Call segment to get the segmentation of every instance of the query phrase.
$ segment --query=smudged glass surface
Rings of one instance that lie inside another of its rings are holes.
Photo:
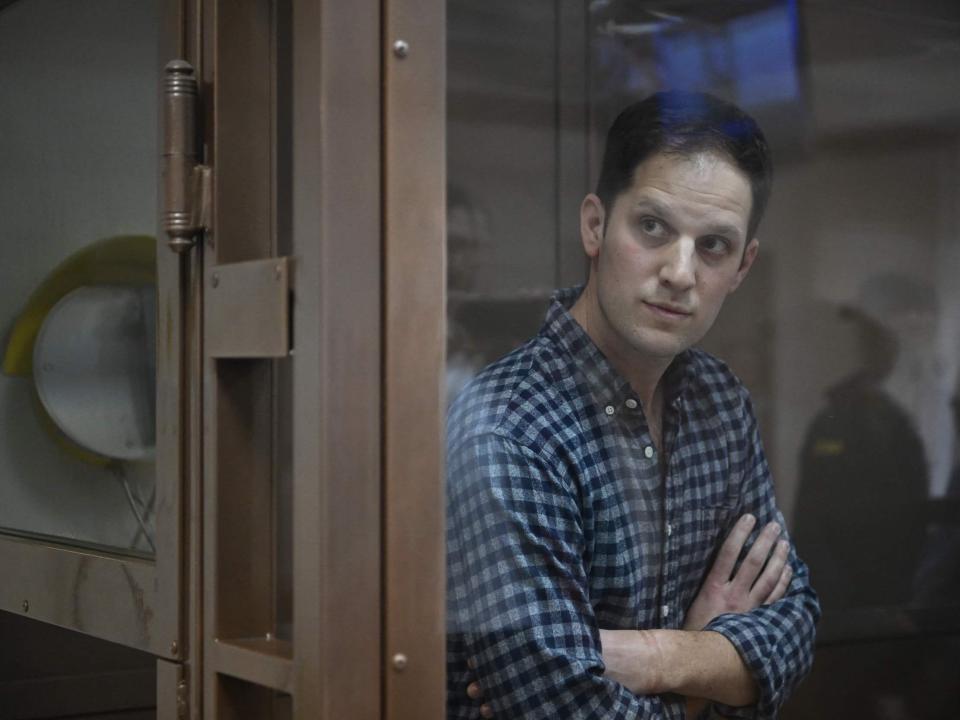
[[[20,0],[0,5],[0,189],[0,325],[3,329],[3,372],[0,376],[0,528],[7,533],[143,556],[153,555],[155,484],[156,286],[155,239],[158,164],[157,117],[159,2]]]
[[[960,352],[960,244],[957,240],[960,158],[960,25],[960,7],[950,2],[739,2],[594,0],[586,3],[448,2],[448,394],[452,398],[480,369],[537,332],[552,289],[585,281],[587,268],[579,237],[578,203],[596,182],[606,129],[623,106],[662,88],[702,89],[739,104],[757,118],[770,140],[775,164],[774,194],[759,232],[761,255],[744,284],[730,299],[702,346],[725,360],[752,392],[781,507],[823,601],[822,644],[836,649],[805,687],[788,717],[846,717],[839,701],[847,681],[865,689],[860,706],[869,717],[936,717],[958,693],[945,691],[950,668],[939,651],[907,673],[877,675],[869,655],[923,653],[927,635],[946,649],[960,628],[952,612],[960,596],[960,470],[957,465]],[[928,685],[939,689],[922,708],[911,700]]]

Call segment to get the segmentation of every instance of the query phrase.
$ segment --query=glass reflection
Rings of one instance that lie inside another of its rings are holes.
[[[958,520],[948,489],[957,442],[950,407],[960,350],[956,285],[949,277],[960,264],[949,221],[956,175],[960,102],[938,90],[958,81],[960,10],[940,4],[891,3],[882,10],[846,3],[760,1],[736,5],[700,3],[678,5],[601,0],[590,4],[592,28],[591,103],[598,119],[593,134],[626,100],[666,86],[708,90],[746,106],[768,130],[779,172],[756,271],[703,344],[729,362],[752,390],[782,498],[829,614],[855,608],[936,605],[933,588],[960,573],[960,564],[950,563],[950,529]],[[855,24],[860,30],[854,39],[835,29]]]
[[[812,421],[803,443],[795,526],[797,542],[817,574],[817,588],[823,603],[834,610],[883,604],[898,605],[910,601],[926,528],[924,506],[927,494],[928,470],[923,443],[909,414],[886,387],[897,364],[901,344],[890,325],[880,318],[892,318],[891,312],[868,313],[858,307],[841,307],[837,314],[851,327],[858,363],[852,373],[826,391],[825,404]]]
[[[957,404],[960,342],[956,190],[960,164],[960,96],[948,90],[960,84],[960,7],[953,3],[864,3],[766,0],[739,3],[594,1],[565,5],[449,2],[449,377],[451,394],[472,374],[537,331],[544,304],[523,315],[505,301],[542,298],[553,288],[583,280],[576,229],[565,224],[577,207],[561,200],[572,182],[586,194],[596,180],[605,129],[623,106],[664,87],[708,91],[742,106],[760,121],[773,147],[777,178],[761,237],[761,257],[703,344],[741,376],[753,396],[781,505],[824,602],[823,640],[838,651],[813,676],[790,717],[940,717],[958,697],[946,642],[926,660],[923,633],[957,635],[954,614],[960,585],[960,483]],[[580,134],[587,151],[570,162],[571,137]],[[573,128],[563,120],[582,106],[585,122]],[[856,652],[852,643],[872,638],[877,642]],[[885,639],[898,635],[916,636],[898,644]]]
[[[0,450],[0,528],[6,533],[141,555],[153,555],[155,487],[156,273],[155,244],[157,153],[157,66],[158,2],[19,0],[0,4],[0,62],[5,78],[0,87],[0,188],[0,215],[5,219],[0,241],[0,319],[4,328],[0,404],[4,429]]]

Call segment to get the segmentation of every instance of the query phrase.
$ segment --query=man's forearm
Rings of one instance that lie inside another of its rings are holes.
[[[662,649],[664,691],[691,697],[704,698],[733,706],[744,706],[754,704],[758,698],[758,688],[751,674],[734,646],[720,633],[708,631],[653,630]]]
[[[604,659],[608,662],[607,674],[637,694],[675,693],[689,697],[703,698],[734,706],[751,705],[758,699],[758,687],[734,646],[721,634],[710,631],[658,630],[641,631],[602,631]]]

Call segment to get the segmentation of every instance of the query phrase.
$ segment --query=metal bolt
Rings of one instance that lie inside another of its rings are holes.
[[[179,650],[178,643],[175,641],[171,643],[170,650],[171,655],[177,655]]]
[[[29,602],[25,599],[22,604],[22,608],[24,613],[28,613],[29,611]]]
[[[211,283],[212,287],[216,288],[219,284],[219,275],[216,273],[214,273],[211,278]]]
[[[393,656],[392,661],[393,666],[396,671],[402,671],[407,667],[408,663],[408,659],[406,655],[401,653],[399,653]]]
[[[406,41],[402,40],[396,40],[393,45],[393,49],[395,56],[401,59],[406,58],[409,54],[410,50],[410,46]]]

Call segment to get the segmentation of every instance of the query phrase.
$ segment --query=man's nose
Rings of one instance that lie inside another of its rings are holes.
[[[681,291],[689,289],[694,286],[696,277],[696,252],[695,241],[691,238],[680,238],[666,249],[666,255],[662,264],[660,274],[661,281],[673,289]]]

